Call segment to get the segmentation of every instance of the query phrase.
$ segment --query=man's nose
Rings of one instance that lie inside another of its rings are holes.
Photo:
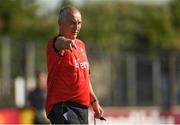
[[[80,26],[77,24],[75,24],[74,27],[75,30],[79,29]]]
[[[78,29],[78,25],[76,23],[74,26],[75,31],[76,30]]]

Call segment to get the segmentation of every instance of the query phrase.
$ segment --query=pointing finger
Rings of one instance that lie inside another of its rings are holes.
[[[77,47],[75,41],[76,40],[72,40],[72,47],[76,49],[77,49]]]
[[[69,45],[69,47],[72,53],[73,49],[73,46],[71,42]]]

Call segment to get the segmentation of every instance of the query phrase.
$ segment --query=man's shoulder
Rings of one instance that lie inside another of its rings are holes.
[[[53,37],[49,37],[48,39],[48,43],[53,41],[56,37],[55,36]]]
[[[76,41],[80,44],[81,44],[85,45],[84,41],[80,39],[76,39]]]
[[[47,41],[47,46],[51,47],[49,46],[51,46],[53,41],[54,41],[56,37],[54,36],[55,37],[50,37]]]

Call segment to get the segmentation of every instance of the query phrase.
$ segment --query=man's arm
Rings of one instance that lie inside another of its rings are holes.
[[[92,87],[91,82],[89,82],[90,90],[90,99],[91,105],[93,109],[94,113],[95,111],[94,115],[97,119],[98,118],[102,117],[104,112],[101,106],[100,105],[98,100],[94,92]]]
[[[77,48],[77,47],[74,41],[75,40],[72,40],[62,36],[61,36],[57,37],[57,38],[55,42],[55,47],[58,51],[66,49],[70,49],[72,51],[74,51],[72,50]]]

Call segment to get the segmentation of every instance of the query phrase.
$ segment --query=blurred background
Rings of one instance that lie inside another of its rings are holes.
[[[149,124],[180,124],[180,31],[180,0],[0,0],[0,124],[9,123],[19,124],[24,123],[49,123],[44,116],[44,101],[46,94],[46,84],[47,72],[45,52],[47,40],[52,37],[58,34],[58,14],[61,7],[67,5],[73,5],[80,9],[82,16],[82,28],[78,37],[83,40],[86,44],[91,70],[91,80],[95,91],[105,111],[105,116],[108,120],[107,123]],[[90,114],[90,123],[94,123]],[[98,124],[103,121],[97,121]]]

